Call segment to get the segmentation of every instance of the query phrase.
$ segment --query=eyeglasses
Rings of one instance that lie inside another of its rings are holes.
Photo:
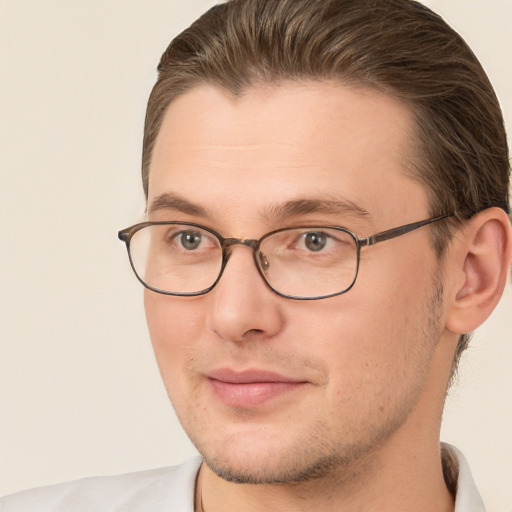
[[[262,236],[259,240],[252,239],[225,238],[216,232],[199,224],[176,222],[144,222],[120,231],[117,237],[126,244],[131,265],[139,281],[147,288],[157,293],[180,296],[195,296],[205,294],[212,290],[220,279],[235,245],[242,245],[252,249],[256,266],[263,279],[274,292],[284,297],[300,300],[312,300],[326,298],[345,293],[354,285],[358,272],[361,248],[400,236],[430,224],[454,216],[450,214],[397,227],[363,238],[344,228],[333,226],[302,226],[278,229]]]

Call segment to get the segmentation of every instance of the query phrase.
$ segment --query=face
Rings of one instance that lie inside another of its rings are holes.
[[[300,301],[279,297],[268,288],[256,269],[251,248],[235,245],[220,282],[207,295],[175,298],[145,290],[145,306],[152,341],[165,386],[182,425],[210,467],[225,479],[246,482],[291,482],[316,477],[335,468],[343,468],[386,445],[398,432],[412,431],[411,415],[431,399],[429,381],[441,330],[442,314],[436,259],[429,242],[428,227],[362,250],[358,279],[349,293],[317,301]],[[412,123],[408,107],[376,92],[327,83],[317,82],[253,88],[237,99],[214,87],[203,86],[180,96],[168,109],[155,146],[149,180],[149,220],[194,222],[215,230],[225,237],[257,238],[276,228],[307,225],[332,225],[346,227],[361,237],[429,217],[427,195],[421,185],[407,177],[405,163]]]

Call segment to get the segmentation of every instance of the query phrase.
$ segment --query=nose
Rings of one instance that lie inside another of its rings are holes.
[[[257,269],[254,261],[252,248],[247,246],[239,245],[232,248],[229,260],[219,281],[215,287],[205,298],[209,299],[207,318],[207,327],[213,331],[221,338],[227,341],[237,342],[257,339],[261,340],[273,338],[284,326],[284,318],[282,308],[286,300],[274,293],[267,285]]]

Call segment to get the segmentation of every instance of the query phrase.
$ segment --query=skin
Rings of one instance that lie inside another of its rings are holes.
[[[238,510],[453,510],[453,499],[444,485],[440,462],[439,433],[443,402],[458,335],[448,329],[446,298],[464,279],[461,272],[446,278],[430,244],[427,227],[363,250],[356,285],[346,294],[318,301],[295,301],[278,296],[268,288],[255,268],[251,249],[236,246],[220,281],[210,293],[196,297],[171,297],[145,290],[145,305],[152,342],[165,386],[182,425],[206,461],[199,474],[198,497],[207,512]],[[408,176],[405,162],[413,127],[408,107],[378,92],[321,82],[251,88],[238,100],[214,87],[200,86],[171,103],[155,145],[149,180],[148,213],[150,220],[174,220],[200,223],[228,237],[257,238],[276,228],[305,224],[340,225],[362,236],[430,217],[425,188]],[[294,382],[278,392],[266,383],[239,391],[219,389],[211,376],[220,369],[235,373],[251,370],[274,372]],[[274,215],[285,203],[301,199],[324,201],[342,198],[368,214],[348,208]],[[173,200],[154,203],[165,194],[173,194]],[[445,266],[455,265],[448,254]],[[176,196],[196,207],[176,201]]]

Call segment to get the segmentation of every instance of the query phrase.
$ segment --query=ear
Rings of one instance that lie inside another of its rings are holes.
[[[455,237],[453,245],[449,250],[449,263],[446,269],[451,275],[446,277],[450,284],[450,289],[447,297],[446,320],[446,327],[449,331],[459,334],[471,332],[485,321],[499,301],[507,281],[512,255],[512,228],[507,214],[500,208],[489,208],[471,218]]]

